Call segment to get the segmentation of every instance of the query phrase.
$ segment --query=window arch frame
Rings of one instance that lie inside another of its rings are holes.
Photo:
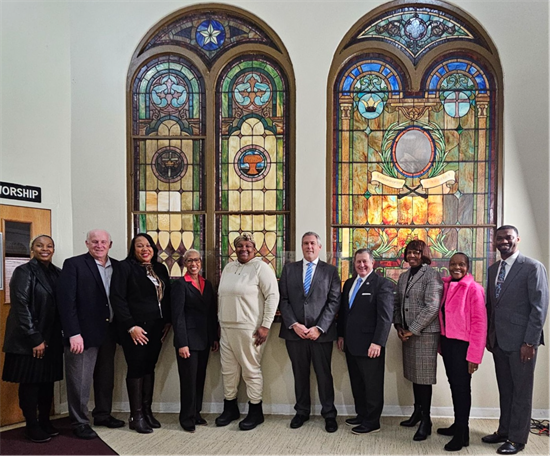
[[[226,67],[239,58],[262,56],[275,63],[284,76],[288,86],[286,92],[287,96],[285,109],[288,120],[288,130],[284,133],[288,142],[286,146],[287,176],[288,183],[286,188],[288,203],[289,220],[286,252],[277,252],[277,256],[285,257],[288,251],[295,251],[295,151],[296,147],[295,134],[295,80],[293,66],[287,50],[282,41],[273,29],[257,16],[241,8],[219,4],[199,4],[179,9],[153,25],[141,40],[131,58],[126,81],[127,143],[127,232],[130,240],[137,232],[133,219],[136,212],[134,205],[134,187],[135,177],[133,160],[134,156],[133,109],[132,89],[134,81],[143,65],[161,55],[176,55],[188,61],[202,75],[204,87],[204,120],[204,134],[197,138],[203,140],[204,172],[205,183],[204,190],[204,236],[203,267],[206,273],[205,277],[214,283],[218,282],[217,269],[218,256],[217,239],[216,181],[217,176],[216,159],[218,152],[218,138],[220,133],[217,129],[218,106],[217,95],[218,82],[224,73]],[[235,43],[209,60],[186,46],[162,45],[146,49],[151,39],[177,20],[194,14],[217,14],[239,19],[254,26],[267,37],[266,43]]]

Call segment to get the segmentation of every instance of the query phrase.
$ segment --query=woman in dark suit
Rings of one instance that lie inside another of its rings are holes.
[[[449,428],[438,428],[437,433],[454,437],[443,448],[448,451],[458,451],[469,444],[469,430],[468,426],[471,403],[471,377],[481,363],[486,344],[487,332],[487,314],[484,289],[474,279],[468,272],[470,264],[468,256],[463,253],[459,252],[453,255],[449,262],[449,276],[443,278],[444,290],[439,316],[441,330],[440,349],[451,390],[454,409],[455,421]]]
[[[411,240],[405,248],[404,258],[411,268],[407,271],[402,273],[398,280],[394,312],[394,323],[399,338],[403,344],[403,365],[405,378],[413,383],[414,403],[414,410],[412,416],[407,420],[400,422],[402,426],[413,427],[420,421],[420,425],[412,440],[416,441],[425,440],[431,432],[431,424],[430,414],[432,391],[432,385],[436,383],[437,354],[440,330],[438,315],[443,288],[443,284],[439,273],[434,269],[430,267],[431,259],[430,251],[423,240]]]
[[[217,300],[210,281],[206,280],[199,274],[202,267],[202,260],[199,252],[191,248],[184,253],[183,260],[187,270],[185,276],[173,283],[172,298],[172,321],[174,332],[174,338],[180,383],[180,399],[181,405],[179,417],[180,424],[185,431],[194,432],[196,423],[201,426],[208,423],[199,415],[202,407],[203,393],[206,376],[206,371],[210,350],[215,351],[219,350],[217,316]]]
[[[60,271],[51,261],[55,250],[53,239],[47,235],[40,235],[33,239],[30,246],[32,258],[29,262],[16,268],[10,282],[10,295],[11,305],[6,324],[3,351],[6,353],[2,379],[7,382],[19,383],[19,404],[26,421],[26,435],[32,442],[46,442],[60,433],[51,424],[49,419],[54,393],[54,382],[63,379],[63,349],[60,319],[56,306],[54,290]]]
[[[154,428],[159,428],[160,424],[152,414],[151,408],[154,386],[154,372],[163,342],[170,328],[171,311],[170,306],[170,280],[166,267],[157,261],[158,250],[152,238],[147,234],[141,233],[132,239],[128,255],[113,272],[110,297],[117,324],[120,340],[128,367],[126,380],[131,412],[129,427],[140,433],[152,433]]]

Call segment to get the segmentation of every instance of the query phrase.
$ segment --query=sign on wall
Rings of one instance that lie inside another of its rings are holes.
[[[34,202],[41,203],[41,187],[26,186],[12,183],[0,182],[0,198],[17,200]]]

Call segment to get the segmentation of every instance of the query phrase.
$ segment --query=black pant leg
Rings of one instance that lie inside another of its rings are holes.
[[[19,391],[19,405],[28,424],[37,423],[37,415],[39,396],[39,384],[33,383],[20,383],[18,393]]]
[[[292,367],[294,377],[296,402],[295,407],[296,412],[301,415],[309,416],[311,408],[310,387],[310,367],[311,361],[310,344],[310,340],[304,340],[296,341],[286,340],[286,345]]]
[[[321,413],[324,418],[335,418],[337,415],[337,411],[334,405],[334,388],[333,379],[331,371],[331,362],[333,346],[333,342],[327,342],[319,343],[311,340],[311,357],[313,366],[317,379],[319,395],[322,407]]]
[[[451,389],[455,418],[455,423],[463,427],[468,426],[471,403],[471,376],[468,372],[468,362],[466,359],[468,347],[468,342],[455,339],[451,339],[441,336],[441,349],[447,376]]]
[[[366,411],[362,424],[371,428],[376,428],[380,427],[380,418],[383,410],[384,400],[385,347],[381,347],[381,355],[375,358],[363,357],[357,357],[358,366],[361,374],[364,387],[365,407]]]
[[[93,376],[94,400],[95,406],[92,412],[92,416],[100,420],[104,420],[110,416],[112,409],[112,400],[114,385],[114,361],[117,343],[116,326],[114,323],[110,323],[107,330],[105,339],[98,350],[97,358]]]
[[[183,358],[178,355],[178,351],[176,348],[178,371],[180,382],[180,413],[179,415],[180,423],[186,420],[193,420],[196,412],[196,399],[197,377],[197,370],[199,362],[199,356],[197,351],[190,351],[191,356],[188,358]]]
[[[197,352],[198,356],[198,362],[196,378],[196,396],[195,407],[197,414],[202,410],[202,406],[206,377],[206,373],[210,350],[208,347],[207,349],[203,350]]]
[[[43,423],[49,421],[54,395],[54,382],[39,383],[38,403],[39,421]]]
[[[363,420],[367,414],[365,393],[366,389],[358,364],[357,358],[352,355],[346,350],[345,352],[349,375],[351,388],[354,400],[356,414]]]

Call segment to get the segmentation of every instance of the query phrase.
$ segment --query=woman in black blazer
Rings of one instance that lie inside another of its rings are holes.
[[[131,412],[129,427],[140,433],[152,433],[154,428],[159,428],[160,424],[152,414],[151,408],[154,386],[154,372],[163,342],[170,328],[171,311],[170,306],[170,280],[166,267],[157,261],[158,250],[152,238],[147,234],[141,233],[132,239],[127,258],[119,264],[113,272],[110,301],[115,314],[120,340],[128,367],[126,380]]]
[[[7,382],[19,383],[19,403],[26,421],[26,435],[32,442],[46,442],[60,433],[51,424],[49,419],[54,393],[54,382],[63,379],[63,347],[60,320],[55,301],[55,283],[59,275],[60,269],[53,265],[51,261],[55,248],[53,239],[47,235],[39,235],[30,243],[32,259],[27,263],[16,268],[10,282],[10,299],[11,305],[6,324],[3,351],[6,353],[2,379]]]
[[[187,270],[185,276],[173,283],[172,306],[172,320],[174,331],[174,338],[180,383],[180,399],[181,405],[179,417],[180,424],[185,431],[194,432],[196,424],[201,425],[208,424],[200,415],[202,404],[207,365],[210,350],[217,351],[219,347],[217,312],[217,299],[210,282],[201,276],[202,260],[199,252],[194,249],[189,249],[184,253],[183,260]]]

